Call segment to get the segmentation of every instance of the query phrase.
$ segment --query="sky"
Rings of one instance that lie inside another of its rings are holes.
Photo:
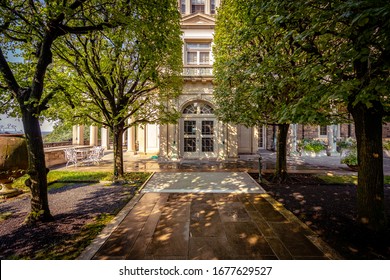
[[[23,124],[21,120],[16,118],[11,118],[4,114],[0,114],[0,133],[5,127],[7,131],[11,131],[15,129],[11,128],[8,128],[9,124],[11,126],[17,126],[14,128],[18,131],[24,131],[23,128]],[[41,131],[44,132],[49,132],[53,130],[53,126],[50,122],[44,121],[41,125]],[[11,53],[7,53],[6,56],[7,56],[7,60],[11,62],[21,62],[23,61],[21,57],[16,57]]]
[[[4,114],[0,114],[0,130],[1,132],[4,128],[5,127],[7,131],[11,131],[15,129],[11,128],[8,128],[9,125],[13,126],[14,125],[16,126],[16,130],[19,131],[24,131],[23,128],[23,124],[21,120],[21,119],[6,117],[8,116]],[[53,124],[46,121],[44,121],[41,125],[41,131],[44,132],[49,132],[53,130]],[[3,129],[2,127],[3,125]]]

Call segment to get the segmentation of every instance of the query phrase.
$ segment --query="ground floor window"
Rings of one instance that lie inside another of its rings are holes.
[[[263,125],[260,125],[258,128],[258,147],[260,148],[264,148],[264,132]]]
[[[323,126],[319,126],[319,137],[323,137],[327,136],[327,126],[325,125],[321,125]]]

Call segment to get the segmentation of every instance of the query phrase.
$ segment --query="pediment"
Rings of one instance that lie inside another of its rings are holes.
[[[190,15],[183,18],[182,17],[181,24],[183,26],[200,26],[198,27],[205,26],[214,26],[215,24],[215,19],[214,17],[202,14],[193,14],[195,15]]]

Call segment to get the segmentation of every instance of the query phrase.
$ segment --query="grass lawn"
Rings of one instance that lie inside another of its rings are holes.
[[[113,176],[112,172],[107,172],[91,171],[87,172],[83,171],[65,171],[55,170],[49,172],[47,177],[48,181],[48,190],[53,189],[57,189],[70,183],[87,182],[112,181],[113,180]],[[125,173],[125,179],[129,184],[144,181],[150,176],[150,173],[144,172],[134,172],[130,173]],[[24,183],[28,176],[29,175],[25,175],[13,181],[12,187],[28,192],[29,190]]]
[[[352,184],[357,185],[358,181],[358,177],[355,175],[337,175],[330,174],[326,175],[316,175],[316,177],[322,180],[326,183],[331,184]],[[386,184],[390,184],[390,176],[384,176],[384,183]]]

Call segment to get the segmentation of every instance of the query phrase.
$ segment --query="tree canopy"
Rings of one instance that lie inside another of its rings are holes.
[[[358,193],[358,219],[365,227],[377,231],[384,228],[386,221],[384,213],[383,194],[383,168],[382,125],[383,121],[388,114],[389,101],[390,63],[390,2],[381,0],[375,1],[360,0],[362,1],[279,1],[276,6],[281,13],[280,20],[280,25],[294,33],[294,42],[305,52],[311,56],[311,64],[301,73],[304,78],[308,73],[316,79],[311,79],[306,90],[307,96],[315,100],[327,100],[342,103],[353,117],[356,131],[359,168]],[[290,11],[289,15],[284,11]]]
[[[56,47],[55,52],[63,65],[63,72],[68,77],[67,94],[59,97],[62,99],[51,110],[58,118],[75,123],[92,123],[105,126],[113,130],[114,138],[114,173],[123,176],[122,139],[123,132],[128,128],[137,124],[173,122],[178,118],[178,113],[167,105],[170,100],[178,96],[182,85],[181,76],[182,59],[181,52],[182,42],[180,36],[180,16],[174,1],[169,0],[152,3],[148,3],[147,7],[140,6],[135,8],[132,14],[126,18],[126,25],[89,34],[73,35],[64,36]]]
[[[286,171],[286,147],[289,124],[298,122],[305,123],[322,123],[329,122],[329,118],[332,114],[329,106],[312,106],[308,107],[301,101],[305,95],[305,88],[302,84],[301,73],[308,63],[310,57],[293,43],[294,38],[291,32],[275,23],[278,19],[272,6],[268,5],[268,1],[224,1],[219,11],[217,18],[214,53],[215,57],[215,89],[214,94],[218,108],[217,113],[222,120],[252,126],[262,124],[278,124],[278,140],[276,176],[284,180]]]
[[[235,1],[225,0],[220,10],[216,31],[216,100],[222,104],[220,111],[225,120],[253,125],[271,116],[279,122],[295,121],[312,123],[321,122],[326,116],[339,117],[348,112],[353,116],[356,132],[359,167],[358,194],[358,205],[359,221],[369,229],[380,230],[386,222],[384,216],[383,191],[382,122],[388,114],[389,101],[390,29],[390,3],[384,0],[336,1],[283,1]],[[233,112],[228,112],[229,106],[234,108]]]
[[[48,205],[47,192],[47,179],[42,137],[39,125],[39,118],[50,105],[50,100],[63,90],[67,77],[59,74],[57,65],[52,63],[58,61],[52,50],[63,36],[71,36],[91,35],[96,31],[101,31],[119,27],[128,24],[136,11],[143,11],[146,20],[158,19],[156,12],[162,2],[142,0],[127,1],[109,0],[103,1],[97,0],[47,1],[0,0],[0,93],[2,102],[8,105],[16,104],[21,114],[28,147],[29,159],[29,178],[25,183],[30,187],[32,195],[31,206],[31,212],[28,218],[31,221],[52,219]],[[24,63],[14,63],[10,61],[11,54],[22,57]],[[166,5],[173,2],[167,0],[162,3]],[[143,29],[145,34],[153,30]]]

